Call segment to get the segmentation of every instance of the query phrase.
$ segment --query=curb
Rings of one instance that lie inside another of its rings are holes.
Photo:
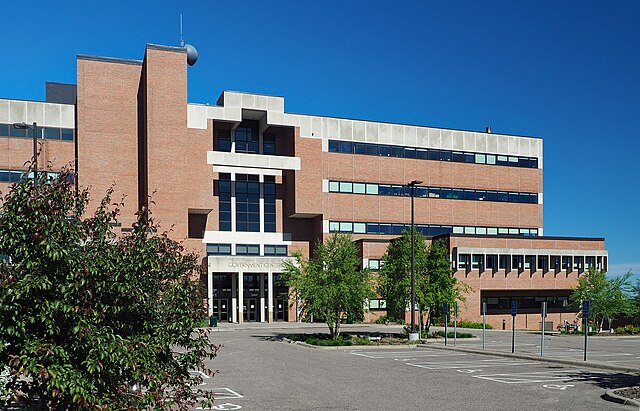
[[[606,391],[602,397],[606,400],[614,402],[621,404],[631,406],[640,409],[640,401],[627,398],[616,394],[615,392],[621,390],[633,387],[624,387],[622,388],[618,388]]]
[[[575,367],[591,368],[635,374],[637,375],[639,372],[638,368],[620,366],[603,363],[583,362],[580,361],[566,360],[550,357],[543,357],[526,354],[517,354],[485,350],[478,350],[465,348],[438,346],[437,345],[425,345],[420,348],[430,348],[448,351],[457,351],[484,355],[531,360],[543,363],[551,363],[574,366]]]
[[[359,345],[337,346],[318,346],[310,344],[300,341],[294,341],[287,338],[282,338],[282,342],[299,346],[321,350],[358,350],[381,349],[381,350],[388,349],[415,349],[419,344],[409,344],[387,345]]]

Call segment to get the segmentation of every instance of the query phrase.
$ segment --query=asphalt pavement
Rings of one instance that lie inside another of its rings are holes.
[[[640,384],[640,378],[637,374],[595,367],[591,364],[578,361],[581,338],[576,336],[546,336],[545,356],[576,359],[576,364],[562,364],[526,358],[512,358],[469,351],[483,348],[481,338],[457,341],[458,347],[467,351],[443,349],[443,340],[432,341],[418,348],[406,345],[382,348],[374,346],[321,349],[282,342],[281,337],[294,333],[326,332],[326,326],[310,324],[275,323],[271,324],[223,324],[212,332],[211,339],[222,346],[219,356],[209,364],[218,372],[213,378],[205,379],[202,388],[215,391],[217,399],[214,409],[277,410],[395,410],[399,409],[414,410],[510,410],[522,408],[537,410],[559,409],[578,410],[630,409],[626,406],[606,401],[601,397],[609,389]],[[640,360],[640,338],[595,337],[590,340],[594,358],[603,363],[610,362],[614,368],[619,360],[634,365]],[[538,356],[540,335],[521,332],[516,334],[516,352],[525,355]],[[496,352],[509,354],[511,350],[511,333],[493,330],[487,333],[487,347]],[[354,325],[345,327],[346,332],[401,332],[402,327],[378,325]]]

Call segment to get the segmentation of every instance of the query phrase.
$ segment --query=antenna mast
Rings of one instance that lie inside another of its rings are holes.
[[[182,14],[180,14],[180,47],[184,47],[183,32]]]

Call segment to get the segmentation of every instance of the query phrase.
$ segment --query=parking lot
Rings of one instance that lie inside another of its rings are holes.
[[[347,347],[339,349],[317,349],[279,341],[280,337],[295,332],[326,332],[326,327],[284,325],[249,329],[225,330],[212,334],[213,341],[223,345],[217,358],[210,364],[219,374],[204,381],[203,388],[216,391],[215,410],[231,409],[254,410],[261,409],[297,410],[326,409],[357,410],[434,409],[512,410],[516,408],[539,409],[561,408],[587,410],[628,409],[621,405],[609,402],[601,398],[607,389],[640,384],[640,378],[626,373],[550,363],[431,348],[419,348],[403,346],[387,348],[363,347]],[[510,351],[510,340],[497,337],[492,339],[493,349]],[[561,347],[563,356],[579,355],[570,347]],[[523,342],[523,347],[535,352],[535,341]],[[475,339],[458,344],[481,345],[481,340]],[[622,361],[613,355],[611,361]]]

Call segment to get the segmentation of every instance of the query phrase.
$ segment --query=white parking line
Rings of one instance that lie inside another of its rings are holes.
[[[538,383],[555,382],[578,381],[601,378],[599,376],[592,373],[585,375],[575,375],[579,373],[584,373],[584,370],[564,370],[562,371],[552,371],[538,372],[515,374],[514,373],[508,374],[473,375],[474,378],[482,379],[509,384]]]
[[[490,367],[511,366],[534,365],[538,363],[534,362],[527,362],[504,360],[479,360],[475,361],[444,362],[437,362],[405,363],[411,366],[433,370],[448,369],[471,369],[475,370]]]

